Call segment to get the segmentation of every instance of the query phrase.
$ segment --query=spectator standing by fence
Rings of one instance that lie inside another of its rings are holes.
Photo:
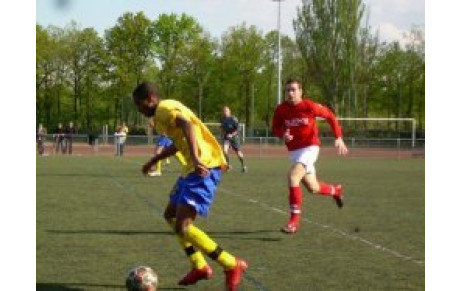
[[[114,135],[115,137],[116,151],[116,155],[118,156],[122,156],[124,152],[124,148],[127,137],[129,130],[125,123],[124,123],[120,126],[118,126],[116,131]]]
[[[45,150],[44,145],[46,133],[46,130],[44,126],[40,123],[38,128],[36,136],[37,150],[39,155],[43,155]]]
[[[64,134],[65,136],[64,130],[62,126],[62,123],[58,123],[58,127],[56,128],[54,136],[55,144],[54,146],[55,154],[59,153],[60,149],[63,154],[65,153],[64,144],[63,146]]]
[[[74,126],[72,121],[71,121],[65,130],[64,143],[64,152],[65,152],[70,155],[72,154],[72,146],[73,138],[76,133],[76,130]]]
[[[90,146],[92,150],[92,154],[93,153],[97,151],[98,141],[98,136],[97,131],[96,131],[94,126],[92,126],[90,131],[88,135],[88,143]]]

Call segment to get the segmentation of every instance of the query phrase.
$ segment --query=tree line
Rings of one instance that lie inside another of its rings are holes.
[[[185,103],[206,122],[217,122],[223,105],[229,105],[233,112],[248,128],[269,126],[277,98],[276,80],[278,32],[273,30],[265,34],[256,27],[244,23],[227,29],[219,38],[211,36],[194,17],[184,14],[162,14],[155,19],[149,19],[143,12],[133,13],[128,12],[119,17],[115,25],[99,35],[94,28],[81,28],[75,21],[64,27],[36,25],[36,121],[52,129],[60,122],[73,121],[81,131],[97,131],[106,123],[112,128],[125,121],[135,132],[142,133],[147,122],[136,110],[131,99],[132,90],[143,80],[153,80],[160,86],[163,98],[173,98]],[[282,80],[295,76],[302,80],[304,90],[315,101],[327,104],[341,117],[412,117],[417,119],[419,129],[424,129],[424,85],[425,79],[424,30],[415,26],[406,37],[406,44],[381,42],[369,25],[369,17],[361,0],[304,0],[293,22],[295,37],[281,35]]]

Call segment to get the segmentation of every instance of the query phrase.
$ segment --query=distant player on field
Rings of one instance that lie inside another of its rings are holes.
[[[165,210],[164,217],[178,236],[181,245],[189,258],[193,269],[183,278],[179,281],[179,285],[191,285],[202,279],[209,279],[213,271],[204,258],[202,252],[218,262],[224,269],[227,290],[237,290],[242,274],[247,267],[246,262],[233,256],[224,250],[204,232],[193,223],[197,215],[206,216],[211,205],[215,191],[221,177],[221,171],[227,167],[226,161],[219,143],[204,124],[200,121],[192,111],[176,100],[161,100],[157,87],[152,83],[147,82],[139,85],[133,93],[133,97],[139,111],[147,117],[154,117],[155,126],[157,131],[166,133],[174,143],[148,161],[142,168],[143,173],[147,174],[151,167],[158,161],[174,154],[179,151],[184,155],[186,163],[183,174],[177,181],[170,195],[170,200]]]
[[[169,147],[173,145],[173,141],[166,136],[165,134],[161,134],[158,138],[154,149],[154,153],[155,155],[159,155],[162,151]],[[152,170],[148,172],[148,175],[154,177],[161,176],[162,174],[162,161],[160,160],[154,165],[156,170]],[[179,163],[185,166],[186,162],[184,157],[178,150],[175,154],[175,156]]]
[[[232,116],[229,106],[225,106],[222,110],[221,124],[221,128],[223,133],[223,145],[224,153],[226,161],[230,168],[228,152],[230,145],[236,153],[240,161],[243,173],[248,171],[244,161],[243,152],[241,151],[241,147],[239,141],[238,128],[239,130],[239,123],[236,117]]]
[[[76,129],[74,126],[72,121],[70,121],[68,126],[65,128],[64,133],[65,131],[64,140],[64,151],[70,155],[72,154],[72,147],[74,135],[76,134]]]
[[[325,118],[331,127],[336,138],[335,142],[335,146],[338,150],[339,155],[346,155],[348,150],[342,138],[341,128],[333,112],[326,107],[307,99],[302,99],[302,91],[301,82],[296,79],[289,79],[285,85],[285,101],[278,105],[273,116],[272,126],[272,130],[275,135],[284,140],[290,155],[290,158],[293,164],[288,176],[289,189],[290,219],[286,226],[281,230],[286,233],[295,233],[299,227],[302,198],[302,191],[300,187],[300,181],[304,184],[310,192],[323,195],[330,196],[334,199],[340,209],[343,205],[342,194],[343,189],[341,185],[332,185],[318,180],[316,176],[315,163],[318,157],[320,141],[318,134],[318,129],[316,123],[316,117],[320,117]]]

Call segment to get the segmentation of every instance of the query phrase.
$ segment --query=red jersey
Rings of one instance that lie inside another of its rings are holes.
[[[291,151],[313,145],[320,145],[321,143],[318,134],[318,129],[316,123],[316,117],[320,117],[325,118],[331,127],[336,138],[342,137],[342,131],[337,119],[330,109],[326,107],[307,99],[303,99],[300,103],[293,105],[287,102],[284,102],[277,106],[273,117],[272,126],[272,131],[274,135],[282,139],[286,130],[289,129],[290,133],[293,137],[293,139],[285,144],[290,152]]]

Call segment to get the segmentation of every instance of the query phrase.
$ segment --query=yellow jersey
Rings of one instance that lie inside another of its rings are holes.
[[[178,101],[174,100],[161,100],[157,106],[154,118],[154,122],[157,132],[163,132],[172,140],[175,146],[184,156],[186,163],[184,166],[183,175],[184,176],[195,171],[195,168],[191,158],[189,147],[182,129],[178,127],[175,122],[178,115],[180,115],[191,122],[197,145],[198,153],[198,157],[202,164],[209,168],[221,167],[223,169],[227,169],[227,164],[220,144],[209,130],[191,110]]]

